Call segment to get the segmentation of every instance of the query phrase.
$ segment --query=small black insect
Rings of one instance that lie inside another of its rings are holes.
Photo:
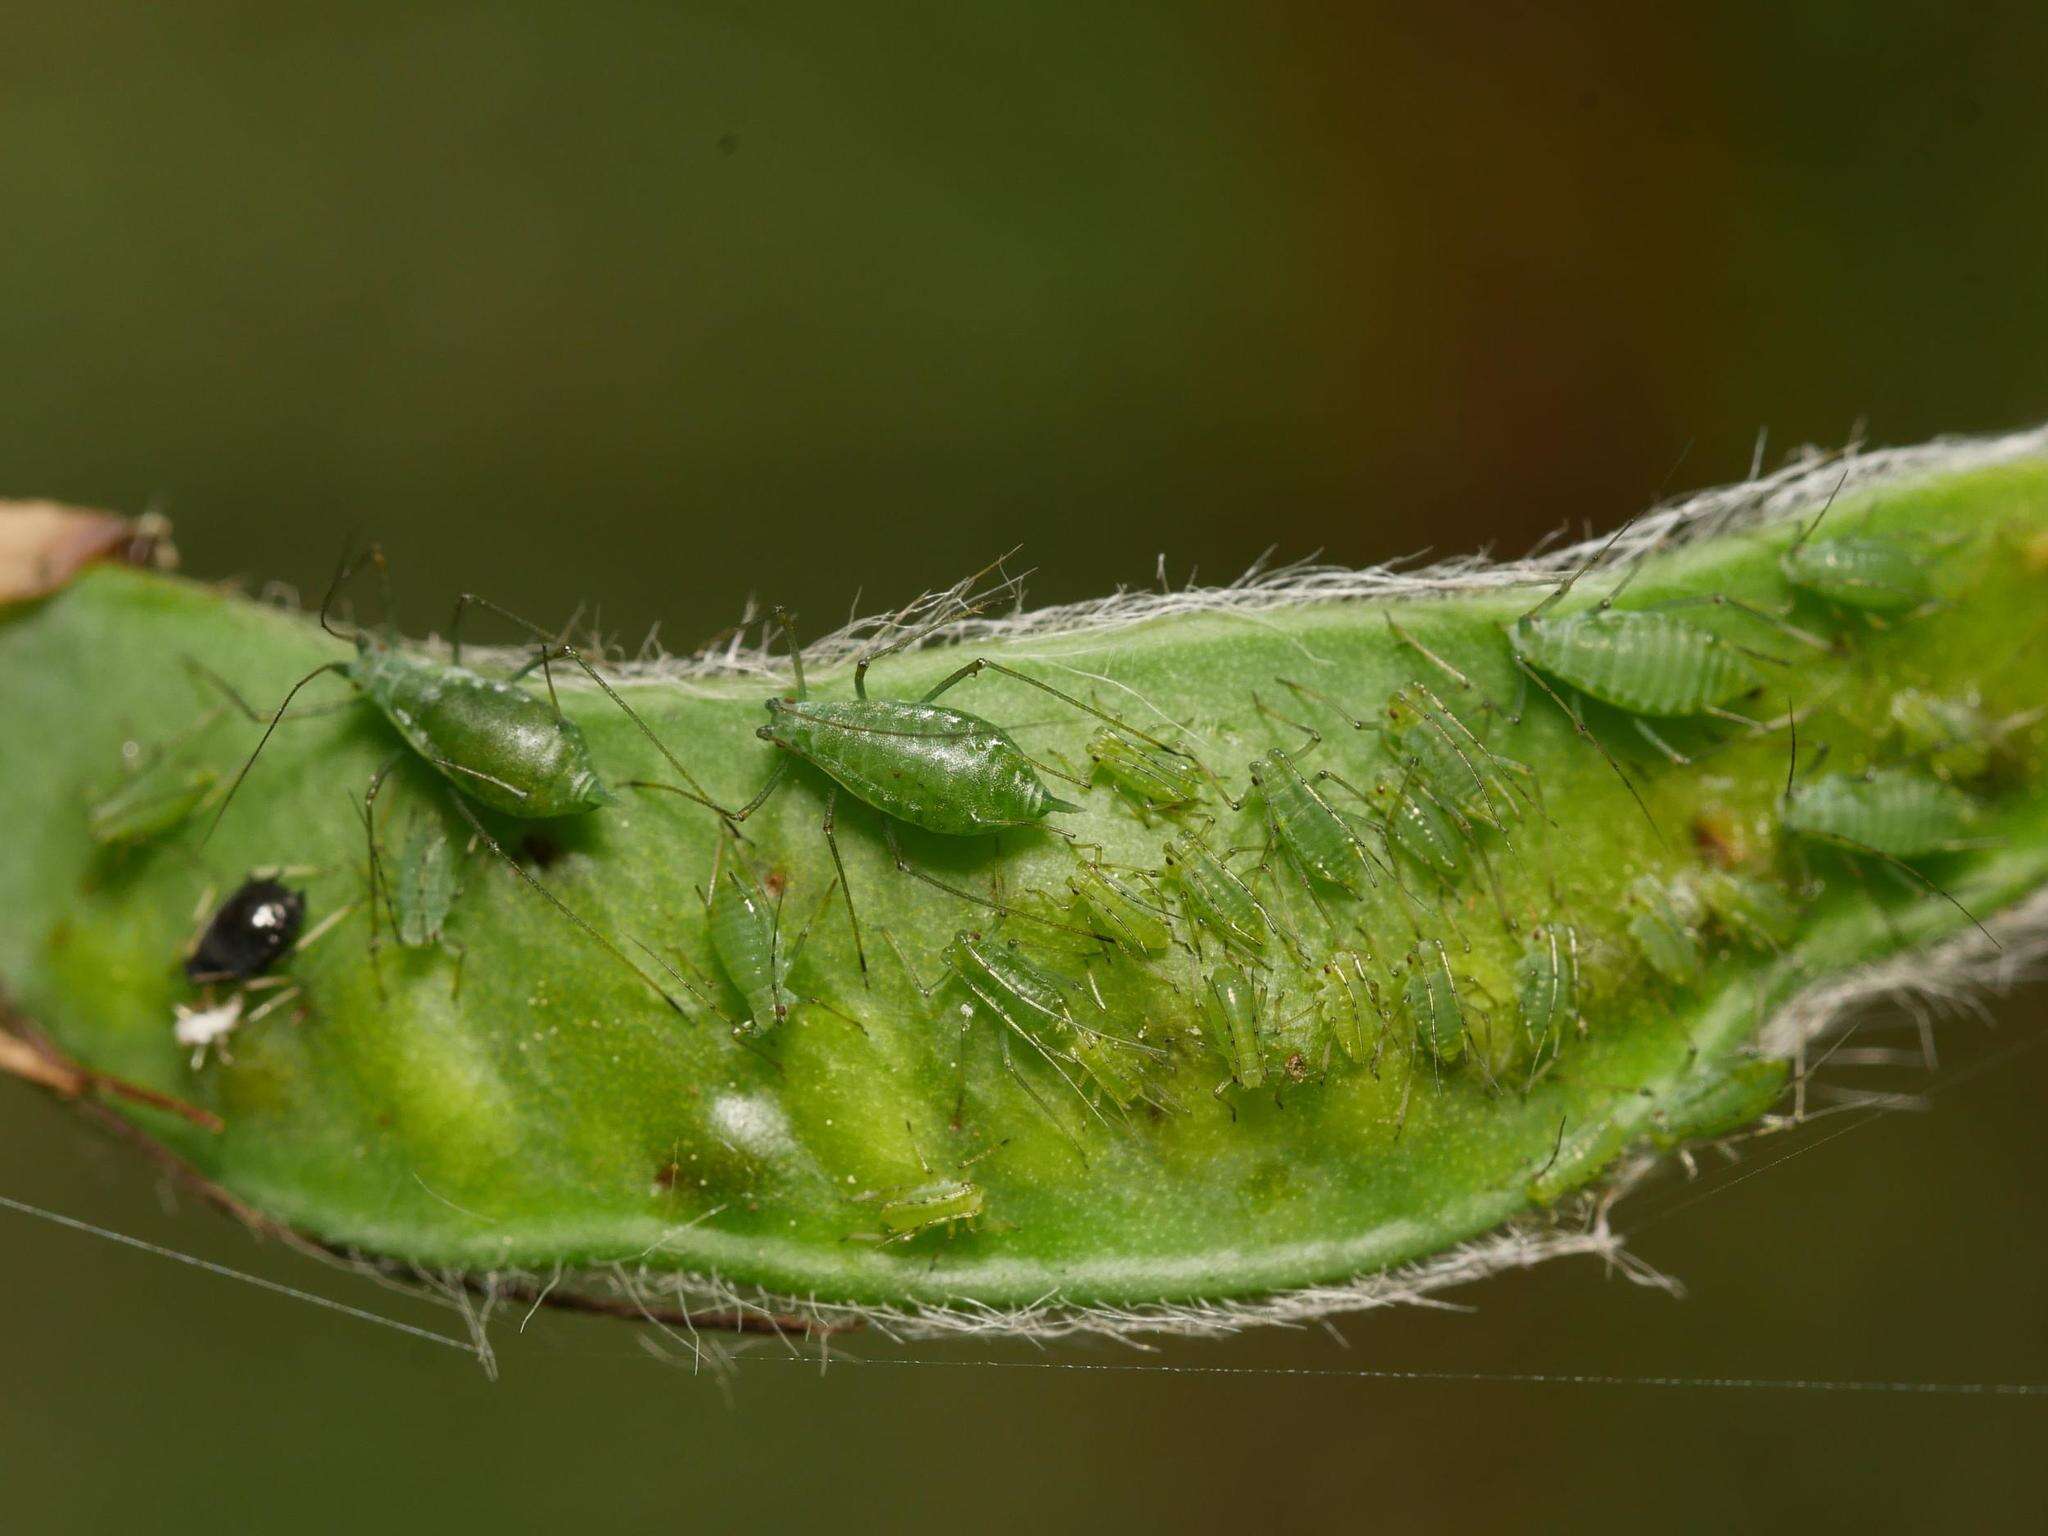
[[[189,980],[198,983],[244,980],[264,972],[299,936],[305,913],[305,894],[291,890],[272,878],[252,877],[233,893],[214,915],[184,967]]]

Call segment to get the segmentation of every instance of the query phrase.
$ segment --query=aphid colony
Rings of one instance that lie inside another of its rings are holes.
[[[959,899],[973,918],[938,948],[931,982],[892,932],[886,941],[919,994],[951,1000],[964,1101],[971,1026],[987,1027],[1004,1074],[1070,1136],[1065,1097],[1103,1125],[1189,1111],[1204,1089],[1238,1110],[1347,1070],[1437,1083],[1461,1072],[1490,1092],[1525,1092],[1588,1027],[1589,1002],[1632,987],[1699,987],[1717,947],[1776,953],[1795,943],[1816,857],[1899,868],[1983,845],[1984,782],[2039,716],[1995,717],[1977,699],[1898,692],[1865,772],[1795,772],[1778,800],[1774,845],[1736,868],[1680,863],[1640,872],[1598,922],[1546,873],[1554,846],[1573,837],[1531,766],[1493,744],[1522,726],[1529,695],[1506,707],[1473,680],[1503,662],[1618,774],[1645,817],[1649,802],[1595,726],[1593,707],[1630,724],[1672,770],[1720,749],[1682,751],[1657,728],[1684,722],[1744,742],[1772,735],[1756,701],[1769,683],[1789,704],[1782,728],[1797,732],[1796,674],[1770,637],[1823,653],[1841,647],[1791,617],[1802,601],[1827,625],[1903,623],[1937,599],[1926,560],[1881,538],[1818,536],[1818,517],[1777,557],[1789,599],[1783,612],[1715,595],[1617,607],[1639,565],[1592,607],[1561,608],[1606,550],[1501,630],[1497,656],[1444,656],[1387,618],[1397,649],[1416,658],[1416,673],[1376,702],[1286,677],[1271,680],[1308,718],[1292,718],[1254,693],[1252,728],[1286,743],[1247,749],[1236,793],[1182,732],[1172,743],[1020,669],[977,657],[912,700],[869,696],[869,667],[921,636],[918,631],[859,655],[848,700],[813,699],[787,615],[792,690],[765,700],[771,763],[756,795],[723,806],[575,648],[489,602],[463,597],[534,636],[533,659],[504,679],[402,649],[390,633],[323,623],[354,650],[295,683],[235,778],[187,761],[182,740],[140,764],[88,811],[91,835],[114,854],[145,845],[210,807],[216,825],[302,687],[331,670],[389,724],[400,746],[362,798],[371,947],[444,952],[459,990],[462,948],[448,933],[461,901],[464,842],[422,804],[394,838],[379,833],[378,794],[402,761],[432,769],[461,828],[582,935],[679,1013],[717,1015],[753,1050],[812,1008],[862,1028],[848,988],[829,998],[801,970],[807,942],[837,895],[865,986],[871,957],[837,835],[841,792],[874,810],[894,870]],[[661,978],[504,850],[480,813],[514,825],[600,813],[615,798],[553,690],[554,662],[579,668],[654,746],[677,780],[624,780],[691,801],[722,823],[701,903],[714,977],[673,950],[688,979],[637,937]],[[1155,857],[1133,861],[1080,842],[1055,888],[978,890],[907,858],[896,825],[961,840],[1057,826],[1091,797],[1121,805],[1154,840]],[[270,877],[253,877],[213,917],[186,964],[195,984],[250,984],[300,942],[304,897]],[[990,673],[1092,719],[1083,774],[1027,752],[1005,727],[939,699]],[[741,829],[795,771],[822,775],[829,880],[807,882],[800,914],[787,913],[793,882]],[[984,1208],[978,1184],[947,1176],[878,1198],[887,1239],[974,1219]],[[179,1014],[179,1038],[202,1054],[257,1015],[211,994]],[[1320,767],[1327,727],[1373,739],[1377,750]],[[1755,646],[1697,622],[1684,608],[1711,608],[1759,631]]]

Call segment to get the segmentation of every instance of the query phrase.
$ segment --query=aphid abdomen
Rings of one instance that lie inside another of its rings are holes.
[[[1369,877],[1357,836],[1282,752],[1272,751],[1252,767],[1269,832],[1310,876],[1359,896]]]
[[[1548,923],[1538,926],[1515,966],[1518,1006],[1524,1029],[1540,1056],[1554,1050],[1567,1031],[1576,1028],[1579,1021],[1579,964],[1577,934],[1568,924]]]
[[[1737,649],[1714,633],[1664,613],[1598,609],[1560,619],[1527,619],[1509,630],[1514,648],[1529,665],[1597,700],[1649,718],[1681,718],[1695,715],[1739,697],[1757,686],[1761,679]]]
[[[1419,1043],[1446,1066],[1463,1056],[1466,1042],[1466,1016],[1444,945],[1439,940],[1423,939],[1413,955],[1411,972],[1403,988],[1403,1005],[1416,1031]]]
[[[943,706],[919,702],[880,700],[790,702],[769,700],[770,723],[759,730],[761,737],[809,761],[864,802],[890,816],[938,834],[966,836],[1036,823],[1052,810],[1073,808],[1051,796],[1029,759],[1004,731],[977,717]]]
[[[1191,761],[1147,750],[1114,731],[1106,728],[1094,732],[1085,749],[1099,772],[1129,798],[1151,809],[1166,809],[1199,802],[1207,786]]]
[[[985,1211],[985,1195],[980,1185],[972,1180],[943,1178],[921,1185],[877,1195],[878,1217],[886,1241],[907,1239],[934,1228],[975,1220]]]
[[[786,1016],[789,1005],[785,986],[789,965],[778,930],[778,914],[768,904],[758,886],[728,868],[714,884],[707,913],[707,924],[713,951],[723,971],[746,1000],[751,1028],[758,1033],[772,1028]]]
[[[1171,929],[1165,913],[1136,895],[1098,866],[1084,864],[1068,882],[1087,921],[1094,923],[1096,931],[1108,936],[1117,948],[1136,955],[1162,954],[1171,946]]]
[[[219,775],[204,767],[175,770],[160,768],[140,774],[88,808],[87,831],[95,843],[103,847],[117,847],[148,841],[174,829],[194,813],[218,787]]]
[[[1388,840],[1414,860],[1446,880],[1455,877],[1463,866],[1464,846],[1456,827],[1438,805],[1413,789],[1390,780],[1381,780],[1373,786],[1374,801],[1380,810]]]
[[[1342,1052],[1354,1062],[1367,1061],[1385,1021],[1385,1006],[1363,956],[1351,951],[1339,951],[1318,969],[1316,987],[1316,1009],[1326,1031]]]
[[[1651,875],[1641,876],[1631,885],[1630,898],[1638,909],[1626,927],[1644,960],[1655,974],[1674,985],[1689,985],[1699,980],[1703,958],[1698,930],[1696,902],[1689,891],[1677,886],[1666,887]]]
[[[395,934],[401,946],[419,948],[439,941],[459,890],[454,846],[438,823],[422,817],[394,862],[390,882]]]
[[[1654,1140],[1667,1147],[1688,1140],[1721,1136],[1747,1127],[1762,1117],[1783,1094],[1790,1081],[1790,1068],[1785,1061],[1766,1058],[1740,1059],[1702,1081],[1689,1082],[1666,1096],[1656,1111],[1660,1129]]]
[[[1755,948],[1776,950],[1790,942],[1797,932],[1800,912],[1790,897],[1776,886],[1716,869],[1702,874],[1693,882],[1700,900],[1719,928],[1730,938]]]
[[[536,697],[510,683],[477,674],[462,667],[407,655],[364,636],[347,674],[419,755],[440,770],[465,796],[492,809],[523,819],[543,819],[588,813],[612,798],[596,771],[581,729]]]
[[[1969,839],[1979,820],[1979,805],[1969,794],[1947,783],[1904,770],[1886,769],[1859,778],[1830,774],[1800,788],[1786,803],[1781,817],[1786,828],[1797,835],[1840,843],[1899,859],[1909,859],[1951,850]]]
[[[1164,849],[1167,868],[1180,886],[1184,903],[1194,920],[1212,928],[1224,942],[1255,952],[1265,947],[1268,923],[1250,889],[1196,837],[1185,835],[1169,839]]]
[[[957,978],[1006,1025],[1028,1035],[1051,1025],[1067,1031],[1075,1028],[1068,995],[1072,984],[1029,960],[1007,944],[962,931],[945,950],[945,959]]]
[[[1945,698],[1914,689],[1903,689],[1892,695],[1887,712],[1890,739],[1901,751],[1945,781],[1971,781],[1988,775],[1997,759],[2001,730],[1986,714],[1975,697]]]
[[[1204,1033],[1213,1050],[1226,1063],[1232,1081],[1246,1088],[1258,1087],[1264,1080],[1264,1056],[1260,1030],[1265,1002],[1264,988],[1235,963],[1225,962],[1208,975]]]
[[[1924,565],[1909,548],[1884,539],[1842,537],[1801,543],[1781,557],[1781,569],[1788,583],[1826,601],[1847,608],[1879,614],[1903,613],[1926,604],[1932,596],[1932,583]]]

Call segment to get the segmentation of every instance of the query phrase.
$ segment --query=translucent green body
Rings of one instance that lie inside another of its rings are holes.
[[[1784,827],[1798,835],[1902,859],[1911,859],[1957,849],[1970,839],[1980,823],[1980,809],[1966,792],[1923,774],[1908,770],[1880,770],[1866,776],[1825,775],[1799,787],[1784,805]]]
[[[1748,693],[1762,681],[1757,669],[1729,642],[1715,633],[1666,613],[1609,609],[1558,617],[1526,618],[1507,631],[1514,650],[1530,667],[1600,701],[1643,716],[1677,718],[1696,716]]]

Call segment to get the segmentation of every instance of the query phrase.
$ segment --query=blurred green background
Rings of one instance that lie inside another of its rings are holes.
[[[1021,542],[1038,601],[1242,568],[1268,547],[1355,563],[1490,542],[1513,551],[1569,520],[1609,525],[1650,497],[1690,441],[1677,486],[1740,476],[1762,427],[1774,446],[2019,426],[2047,417],[2048,13],[2037,6],[1821,3],[1680,8],[962,5],[19,4],[0,15],[0,491],[172,513],[190,571],[319,588],[350,528],[387,540],[410,628],[435,628],[465,586],[551,619],[587,600],[616,634],[694,644],[760,592],[824,621],[907,596]],[[2048,1400],[1275,1374],[1389,1369],[1962,1382],[2048,1380],[2039,987],[1947,1030],[1927,1115],[1843,1118],[1758,1145],[1747,1164],[1625,1208],[1644,1255],[1691,1285],[1682,1303],[1572,1264],[1471,1289],[1468,1313],[1383,1313],[1320,1330],[1166,1349],[853,1346],[876,1363],[818,1370],[754,1350],[722,1381],[654,1363],[624,1326],[550,1317],[505,1338],[498,1386],[453,1353],[0,1211],[0,1523],[21,1531],[494,1528],[674,1521],[694,1527],[1326,1529],[2032,1525]],[[31,1092],[0,1084],[0,1191],[428,1323],[433,1311],[291,1258],[164,1194],[140,1162]]]

